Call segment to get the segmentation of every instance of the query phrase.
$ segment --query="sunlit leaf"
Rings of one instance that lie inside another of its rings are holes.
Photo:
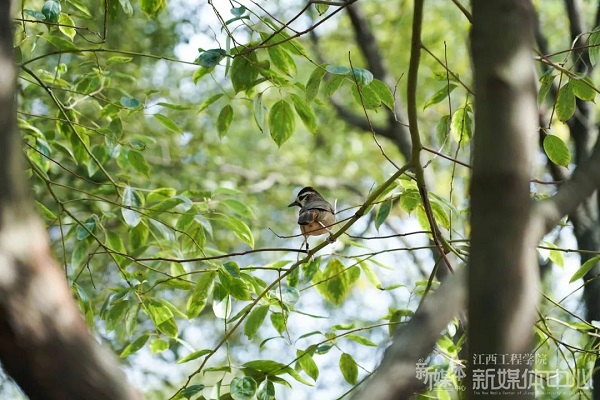
[[[555,105],[555,109],[557,118],[561,121],[567,121],[574,114],[576,105],[576,99],[575,95],[573,91],[573,87],[569,82],[560,88],[558,93],[557,100]]]
[[[543,147],[546,154],[551,161],[556,164],[566,167],[570,164],[571,156],[569,149],[562,139],[555,135],[546,135],[543,142]]]
[[[262,305],[255,308],[249,315],[245,323],[244,328],[244,334],[250,339],[254,337],[260,327],[263,323],[269,310],[269,305]]]
[[[448,84],[450,85],[445,86],[440,89],[429,99],[428,99],[423,107],[423,111],[424,110],[430,106],[438,103],[446,99],[453,90],[456,89],[457,85],[452,83]]]
[[[390,110],[394,110],[394,97],[392,92],[386,83],[378,79],[374,79],[369,85],[369,86],[385,106],[389,108]]]
[[[327,70],[321,66],[317,66],[312,72],[306,84],[305,93],[306,99],[310,102],[315,99],[318,94],[319,89],[323,78],[327,72]]]
[[[308,131],[314,134],[317,130],[317,122],[315,113],[311,105],[307,103],[304,99],[299,96],[295,94],[290,94],[296,111]]]
[[[214,271],[209,271],[201,274],[196,284],[192,294],[188,300],[186,313],[188,318],[192,319],[197,317],[205,307],[208,301],[208,297],[212,294],[217,273]]]
[[[149,337],[149,335],[147,334],[143,334],[138,338],[134,341],[129,344],[123,349],[119,355],[122,359],[138,351],[144,346],[147,341]]]
[[[600,260],[600,256],[596,256],[591,258],[582,264],[578,270],[574,273],[569,282],[570,283],[574,282],[584,277],[593,267],[597,265],[597,264]]]
[[[162,125],[169,130],[176,133],[183,133],[183,130],[178,126],[176,122],[169,118],[164,115],[157,113],[158,114],[153,114],[153,117]]]
[[[269,127],[271,136],[275,142],[279,147],[289,139],[295,130],[295,117],[290,104],[284,100],[280,100],[275,103],[269,112],[268,119]]]
[[[258,72],[257,66],[258,60],[256,52],[250,52],[235,57],[231,65],[230,75],[233,87],[236,93],[238,92],[247,90],[253,87],[258,76]]]
[[[353,385],[356,383],[358,376],[358,366],[354,359],[351,355],[347,353],[343,353],[340,358],[339,363],[339,367],[345,380],[349,383]]]

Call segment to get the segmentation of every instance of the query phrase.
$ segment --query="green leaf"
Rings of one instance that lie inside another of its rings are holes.
[[[130,0],[119,0],[121,7],[127,16],[132,16],[133,14],[133,7],[131,4]],[[91,13],[90,16],[91,18]]]
[[[363,345],[367,346],[376,347],[377,345],[372,341],[362,336],[361,336],[354,334],[349,334],[344,336],[347,339],[349,339]]]
[[[327,70],[321,66],[317,66],[312,72],[306,84],[305,93],[306,100],[310,102],[317,97],[321,82],[323,78],[327,72]]]
[[[123,193],[122,201],[122,205],[121,212],[125,222],[128,226],[135,227],[141,220],[141,216],[139,212],[134,209],[142,206],[143,202],[141,195],[133,188],[130,186],[126,186]]]
[[[210,68],[200,67],[193,73],[192,77],[194,84],[197,84],[199,80],[200,80],[205,76],[212,72],[215,68]]]
[[[553,163],[566,167],[568,166],[571,158],[570,152],[567,146],[562,139],[555,135],[546,135],[543,142],[543,147],[545,152],[548,157]]]
[[[89,231],[90,232],[94,233],[94,232],[96,228],[96,223],[97,219],[94,215],[85,221],[83,225],[78,225],[76,229],[76,239],[80,241],[84,239],[90,235]]]
[[[129,150],[128,155],[128,160],[131,166],[138,172],[147,177],[149,177],[150,167],[144,157],[140,152],[133,150]]]
[[[121,106],[122,104],[125,108],[134,109],[141,107],[141,102],[135,98],[123,96],[120,100]]]
[[[570,283],[574,282],[584,277],[600,260],[600,256],[595,256],[586,261],[584,264],[582,264],[580,268],[574,273],[569,282]]]
[[[353,267],[347,270],[345,267],[337,258],[331,258],[323,272],[317,271],[314,276],[312,281],[316,286],[316,288],[323,298],[337,305],[340,305],[348,295],[352,284],[357,279],[360,274],[360,269]],[[356,274],[358,271],[358,276]]]
[[[392,92],[386,83],[380,80],[374,79],[369,86],[381,101],[385,105],[391,110],[394,111],[394,97]]]
[[[335,75],[347,75],[350,71],[350,69],[344,66],[340,66],[328,65],[325,67],[327,71],[328,72]]]
[[[430,199],[430,203],[434,219],[435,219],[438,224],[447,229],[450,229],[450,218],[443,206],[436,201],[431,201]]]
[[[152,353],[155,354],[162,352],[168,349],[170,344],[166,341],[161,339],[153,339],[150,343],[149,347]]]
[[[393,198],[389,197],[380,204],[378,208],[375,217],[375,221],[374,219],[376,229],[379,231],[380,226],[385,222],[391,211],[393,203]]]
[[[147,16],[152,17],[157,15],[165,6],[165,0],[139,0],[140,8]]]
[[[38,11],[34,10],[27,9],[23,9],[23,12],[28,15],[32,17],[37,20],[43,21],[46,20],[46,16],[42,13]]]
[[[216,284],[213,293],[213,311],[216,317],[222,319],[228,318],[231,313],[231,298],[228,293],[221,284]]]
[[[589,36],[587,42],[590,61],[593,67],[596,65],[599,57],[600,33],[600,27],[596,27]]]
[[[59,18],[61,11],[61,6],[59,1],[53,0],[49,0],[44,3],[41,12],[45,17],[45,21],[55,23],[59,20]]]
[[[312,107],[312,106],[299,96],[295,94],[290,94],[296,111],[305,126],[309,132],[315,134],[317,130],[317,125],[316,116]]]
[[[205,355],[212,353],[213,351],[209,349],[205,349],[197,351],[196,351],[182,358],[177,361],[177,364],[180,364],[188,362],[199,358]]]
[[[293,113],[292,108],[288,102],[284,100],[280,100],[275,103],[269,112],[268,121],[271,137],[279,147],[289,139],[295,130],[295,117]]]
[[[374,78],[372,73],[368,70],[363,68],[352,68],[351,73],[352,78],[358,85],[363,86],[368,85],[372,82]]]
[[[252,248],[254,248],[254,238],[252,232],[247,224],[235,217],[228,215],[223,214],[219,216],[218,221],[226,226],[231,229],[234,234],[245,243]]]
[[[183,131],[173,120],[161,114],[157,113],[158,114],[153,114],[154,118],[162,125],[169,130],[173,132],[181,134]]]
[[[554,249],[555,250],[550,250],[549,257],[550,260],[556,265],[562,268],[564,268],[564,260],[563,256],[562,251]]]
[[[123,349],[119,355],[122,359],[136,352],[142,348],[148,340],[149,336],[148,334],[143,334],[138,338],[134,341],[129,344]]]
[[[198,114],[199,113],[203,111],[222,97],[225,95],[223,93],[219,93],[210,97],[206,100],[202,102],[198,110]]]
[[[147,241],[149,234],[149,229],[144,223],[140,223],[131,230],[129,236],[130,244],[131,248],[136,250],[147,246]]]
[[[298,359],[298,363],[304,372],[315,381],[318,379],[319,373],[319,369],[312,356],[309,351],[305,351],[297,350],[296,356]]]
[[[217,129],[220,139],[226,134],[229,129],[234,117],[234,111],[232,105],[226,104],[221,110],[218,116],[217,121]]]
[[[342,75],[335,75],[330,78],[330,79],[326,81],[323,91],[324,91],[324,97],[327,98],[331,97],[342,85],[346,80],[346,76]]]
[[[180,111],[184,111],[192,109],[194,107],[188,106],[190,105],[177,104],[165,102],[159,102],[155,105],[159,106],[164,107],[171,109]]]
[[[255,308],[249,315],[244,326],[244,334],[249,338],[247,339],[252,339],[257,332],[260,327],[263,323],[269,310],[269,305],[262,305]]]
[[[268,379],[266,379],[259,385],[257,393],[257,399],[260,400],[275,400],[275,390],[274,383]]]
[[[255,217],[255,215],[251,208],[247,205],[238,200],[234,199],[223,199],[220,203],[233,212],[243,217],[247,218],[251,218]]]
[[[414,189],[409,189],[404,191],[401,195],[400,200],[400,205],[404,210],[410,214],[421,204],[421,198],[418,190]]]
[[[76,50],[79,48],[74,44],[68,40],[63,37],[55,36],[41,36],[45,39],[50,43],[56,47],[61,50]]]
[[[177,337],[178,329],[174,316],[171,310],[160,301],[154,299],[150,299],[142,303],[143,308],[154,324],[157,330],[172,338]]]
[[[376,109],[381,105],[381,101],[375,92],[371,88],[370,86],[365,86],[359,87],[356,85],[351,86],[351,93],[355,101],[358,105],[367,109]]]
[[[270,318],[273,326],[280,335],[282,335],[285,330],[285,321],[284,317],[282,313],[271,313]]]
[[[215,280],[217,275],[216,271],[210,271],[202,273],[195,286],[194,290],[187,303],[186,316],[191,319],[195,318],[200,314],[205,307],[208,301],[208,297],[212,294],[214,287]]]
[[[556,77],[553,73],[554,73],[554,69],[551,68],[542,75],[539,80],[541,84],[539,89],[537,101],[539,106],[543,104],[548,94],[552,87],[554,81]]]
[[[69,38],[72,42],[76,34],[76,29],[71,26],[74,26],[75,24],[73,20],[69,15],[62,13],[61,13],[59,17],[58,21],[60,25],[59,28],[60,32],[64,34],[65,36],[69,37]],[[64,26],[67,25],[69,26]]]
[[[226,54],[225,50],[221,49],[212,49],[202,52],[195,61],[195,62],[201,66],[208,69],[213,68],[219,64]]]
[[[594,102],[596,94],[596,92],[594,89],[594,85],[589,77],[585,77],[584,79],[571,79],[570,82],[573,88],[573,92],[576,97],[581,99],[581,100]]]
[[[255,51],[243,55],[239,55],[235,57],[232,63],[230,73],[233,87],[236,93],[250,89],[256,84],[256,80],[259,72],[256,66],[259,62]]]
[[[330,6],[329,4],[316,3],[315,6],[315,8],[320,16],[327,12]]]
[[[241,17],[246,11],[246,8],[243,6],[239,6],[241,7],[235,7],[230,10],[230,11],[233,15],[237,17]]]
[[[44,205],[38,201],[36,201],[38,208],[46,220],[51,221],[55,221],[57,218],[55,214],[49,209]]]
[[[561,121],[567,121],[574,114],[576,105],[576,99],[573,91],[573,87],[570,82],[561,87],[559,90],[555,107],[557,118]]]
[[[437,124],[436,129],[436,137],[440,145],[446,142],[447,137],[451,130],[451,115],[445,115],[440,118]]]
[[[230,387],[230,391],[231,397],[235,400],[252,400],[257,390],[257,383],[252,377],[248,376],[244,376],[243,378],[236,377],[231,380]]]
[[[364,262],[359,264],[359,265],[368,281],[375,287],[378,289],[382,290],[383,288],[381,283],[375,272],[369,265]]]
[[[76,270],[84,264],[88,257],[89,242],[84,240],[85,241],[80,241],[76,242],[71,254],[71,268]]]
[[[449,83],[451,84],[445,86],[440,89],[428,100],[426,102],[423,108],[423,110],[424,110],[430,106],[438,103],[446,99],[453,90],[456,89],[457,85],[452,83]]]
[[[267,50],[270,58],[275,66],[281,71],[287,75],[291,77],[297,73],[297,69],[296,64],[293,59],[290,55],[283,47],[278,45],[279,46],[269,47]]]
[[[340,358],[339,363],[339,367],[345,380],[352,385],[356,384],[358,376],[358,366],[357,364],[351,355],[347,353],[343,353]]]
[[[451,131],[453,135],[454,140],[462,146],[466,145],[471,140],[473,133],[473,123],[471,114],[469,110],[470,108],[469,106],[465,106],[460,108],[455,111],[452,117],[451,126]]]

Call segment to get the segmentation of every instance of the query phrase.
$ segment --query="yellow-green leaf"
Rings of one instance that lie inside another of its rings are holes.
[[[553,163],[566,167],[568,166],[571,159],[571,155],[569,150],[567,146],[562,139],[555,135],[546,135],[543,142],[543,147],[548,157]]]
[[[291,137],[295,129],[295,117],[290,104],[284,100],[280,100],[274,104],[269,113],[268,118],[269,127],[271,136],[275,142],[279,147]]]

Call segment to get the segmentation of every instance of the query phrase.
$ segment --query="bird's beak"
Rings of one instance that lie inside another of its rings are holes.
[[[294,201],[294,202],[288,205],[288,207],[298,206],[302,206],[301,205],[298,201]]]

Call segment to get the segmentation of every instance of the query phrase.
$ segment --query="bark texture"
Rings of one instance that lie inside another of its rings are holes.
[[[0,363],[30,399],[96,399],[127,400],[140,398],[128,384],[114,356],[100,346],[90,334],[73,299],[63,273],[51,254],[47,235],[43,226],[36,216],[28,182],[23,165],[21,143],[16,124],[15,92],[17,75],[13,54],[13,35],[9,0],[0,0],[0,96]]]

